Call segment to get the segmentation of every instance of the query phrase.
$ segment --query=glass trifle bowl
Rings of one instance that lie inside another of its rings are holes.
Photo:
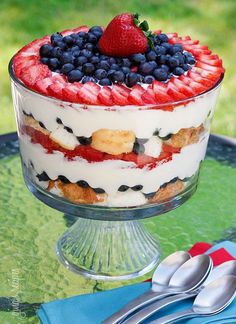
[[[60,74],[58,70],[50,72],[46,65],[47,59],[40,59],[41,46],[51,40],[48,36],[36,41],[25,47],[12,59],[9,65],[13,98],[16,115],[23,173],[26,185],[35,196],[49,206],[69,215],[77,216],[78,220],[60,237],[56,245],[56,252],[60,260],[68,269],[94,279],[105,280],[122,280],[138,277],[150,271],[157,263],[160,257],[159,240],[147,231],[140,220],[165,213],[179,206],[189,199],[196,190],[200,166],[205,156],[210,129],[210,125],[224,73],[220,60],[203,46],[203,48],[187,36],[181,39],[175,34],[161,35],[157,41],[167,44],[173,50],[173,44],[184,44],[182,48],[182,58],[191,45],[195,60],[187,68],[187,73],[182,69],[182,76],[174,75],[165,82],[155,81],[150,84],[139,83],[133,87],[117,82],[110,86],[99,85],[92,81],[68,83],[67,77]],[[60,33],[61,39],[74,34],[74,40],[92,32],[83,26],[81,36],[81,28]],[[38,72],[45,76],[41,79],[37,77]],[[122,59],[117,59],[117,63],[122,64]],[[81,67],[80,71],[85,71],[85,67]],[[134,67],[141,70],[141,65]]]

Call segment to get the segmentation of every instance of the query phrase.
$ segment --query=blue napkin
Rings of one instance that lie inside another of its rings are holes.
[[[133,299],[144,293],[149,289],[151,284],[149,282],[145,282],[122,287],[106,291],[96,293],[77,296],[47,303],[42,305],[38,312],[38,315],[42,324],[100,324],[105,319],[113,313],[117,311]],[[200,317],[183,321],[180,323],[197,324],[203,324],[212,323],[216,324],[231,323],[236,323],[236,299],[226,310],[216,315],[208,317]],[[190,308],[192,304],[192,300],[186,300],[168,307],[159,312],[158,315],[154,315],[147,321],[145,323],[173,312],[179,311],[186,308]],[[232,256],[236,258],[236,244],[228,241],[224,241],[216,245],[206,252],[210,253],[221,248],[225,248]]]

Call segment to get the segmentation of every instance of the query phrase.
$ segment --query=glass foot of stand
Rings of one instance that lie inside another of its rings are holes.
[[[59,239],[56,246],[56,252],[61,262],[70,270],[96,280],[122,280],[135,278],[143,275],[152,270],[157,263],[160,257],[160,250],[158,241],[149,233],[139,221],[105,221],[85,219],[79,218],[74,225],[65,232]]]

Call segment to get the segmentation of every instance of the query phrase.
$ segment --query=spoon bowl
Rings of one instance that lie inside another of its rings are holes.
[[[206,286],[197,296],[194,301],[193,306],[193,311],[197,314],[208,315],[215,314],[221,311],[229,305],[232,301],[236,295],[236,276],[226,275],[213,281]]]

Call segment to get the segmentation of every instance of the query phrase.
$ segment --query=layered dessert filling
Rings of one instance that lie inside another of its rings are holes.
[[[13,60],[12,72],[14,77],[13,89],[18,121],[21,154],[29,179],[52,194],[65,199],[75,204],[91,204],[114,207],[131,207],[166,202],[186,191],[196,179],[201,161],[204,159],[209,133],[209,123],[213,114],[217,95],[217,85],[224,71],[221,60],[206,47],[188,37],[180,37],[175,33],[149,32],[146,22],[140,23],[137,16],[129,14],[123,14],[114,18],[106,29],[96,26],[89,28],[85,26],[44,37],[26,46],[17,53]]]

